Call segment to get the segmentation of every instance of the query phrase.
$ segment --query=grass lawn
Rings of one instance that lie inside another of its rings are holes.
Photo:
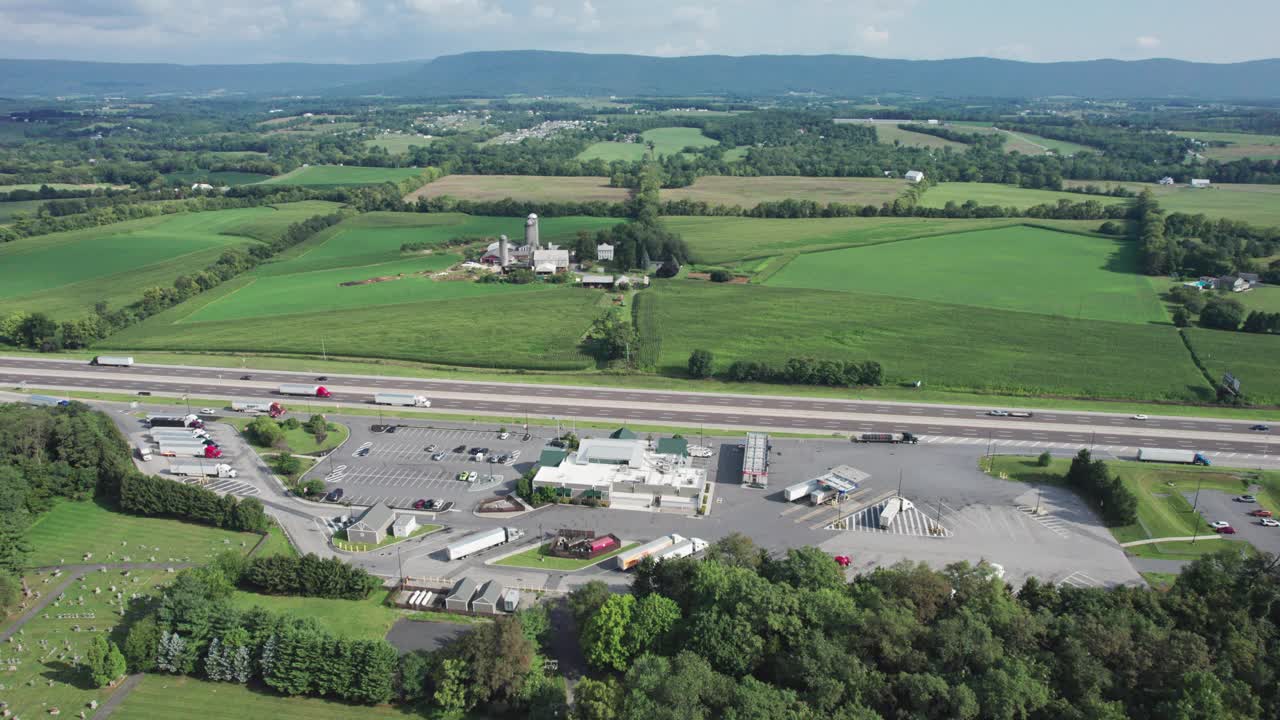
[[[1005,137],[1004,149],[1006,153],[1018,152],[1025,155],[1041,155],[1050,150],[1061,155],[1072,155],[1082,152],[1101,153],[1099,149],[1064,141],[1051,139],[1029,133],[1015,132],[999,129],[988,122],[953,121],[946,124],[957,131],[984,134],[1002,133]]]
[[[111,715],[117,720],[155,720],[159,718],[188,718],[196,708],[201,720],[256,720],[261,717],[276,720],[349,720],[354,716],[370,720],[410,720],[422,717],[409,707],[352,705],[326,699],[281,696],[265,688],[249,688],[238,684],[210,682],[182,676],[148,675]]]
[[[643,158],[647,150],[647,142],[654,142],[655,154],[659,156],[673,155],[679,153],[686,147],[706,147],[718,144],[718,141],[704,135],[699,128],[672,127],[647,130],[640,134],[643,141],[635,143],[609,142],[599,142],[591,145],[578,155],[578,160],[588,160],[601,159],[607,161],[621,160],[628,161],[637,161]]]
[[[42,187],[46,186],[56,190],[78,190],[98,188],[121,187],[128,187],[124,186],[113,185],[109,183],[91,183],[79,184],[57,183],[29,183],[25,184],[0,184],[0,193],[5,193],[17,190],[24,190],[37,191]]]
[[[83,674],[78,659],[86,654],[95,635],[110,632],[117,624],[123,609],[115,593],[123,591],[126,604],[131,594],[151,595],[158,585],[168,582],[173,576],[162,571],[133,571],[127,578],[118,570],[105,572],[92,572],[66,589],[64,599],[48,605],[46,610],[23,626],[21,635],[4,645],[3,656],[18,670],[4,673],[4,689],[0,694],[13,718],[47,718],[49,709],[55,707],[69,717],[75,717],[78,710],[83,709],[92,714],[87,705],[92,699],[102,703],[114,690],[92,688]],[[49,592],[66,578],[56,578],[44,573],[32,586],[40,592]],[[58,615],[80,615],[61,619]]]
[[[88,314],[97,300],[106,300],[113,309],[139,299],[145,287],[171,285],[176,276],[212,265],[225,249],[251,245],[254,237],[278,235],[287,225],[317,214],[320,207],[335,207],[330,203],[300,203],[287,205],[169,215],[23,239],[0,246],[0,316],[12,310],[42,311],[59,320]]]
[[[1222,147],[1213,146],[1197,149],[1201,154],[1208,158],[1223,161],[1230,161],[1246,158],[1255,160],[1280,159],[1280,135],[1272,135],[1232,132],[1192,131],[1174,131],[1174,134],[1210,143],[1227,143]]]
[[[377,588],[365,600],[351,600],[260,594],[235,590],[231,600],[233,605],[245,610],[257,606],[278,613],[311,617],[332,634],[348,638],[374,640],[384,638],[394,622],[405,615],[400,610],[384,604],[386,592]]]
[[[846,360],[874,359],[884,366],[887,384],[920,380],[933,390],[977,391],[1015,395],[1051,395],[1185,401],[1210,399],[1213,394],[1173,329],[1151,325],[1081,320],[868,294],[676,280],[660,282],[652,292],[662,336],[659,370],[682,376],[693,349],[710,349],[720,369],[735,360],[758,360],[780,365],[793,356]]]
[[[966,144],[923,133],[916,132],[899,128],[898,124],[910,124],[910,121],[904,121],[879,122],[875,123],[875,127],[878,141],[883,144],[927,148],[951,148],[956,151],[962,151],[967,148]]]
[[[1172,573],[1154,572],[1142,572],[1141,575],[1153,589],[1162,590],[1169,590],[1174,584],[1178,576]]]
[[[207,183],[216,186],[231,186],[253,184],[268,180],[271,175],[250,172],[224,171],[191,170],[165,174],[161,178],[166,182],[180,181],[184,183]]]
[[[284,555],[297,558],[298,552],[289,540],[284,531],[277,524],[272,524],[269,528],[266,541],[256,550],[255,557],[263,557],[277,555]]]
[[[1242,551],[1251,554],[1256,552],[1252,545],[1242,540],[1233,540],[1210,532],[1194,542],[1188,541],[1156,543],[1126,548],[1126,553],[1132,556],[1153,559],[1176,560],[1191,561],[1202,556],[1230,550]]]
[[[17,201],[0,202],[0,224],[6,224],[11,222],[17,214],[22,213],[32,217],[35,216],[40,206],[47,202],[44,200],[23,200]]]
[[[401,133],[390,133],[380,135],[376,138],[365,141],[365,145],[371,147],[380,147],[385,149],[391,154],[406,154],[412,146],[425,147],[431,143],[434,138],[426,138],[417,134]]]
[[[549,544],[541,545],[507,557],[493,563],[495,565],[559,571],[576,571],[595,565],[624,551],[635,547],[638,543],[631,543],[620,547],[612,551],[591,559],[571,559],[552,556],[548,553]]]
[[[288,450],[295,454],[317,455],[339,446],[349,437],[350,430],[346,425],[330,421],[328,425],[328,434],[323,445],[316,443],[314,436],[303,427],[284,430]],[[294,404],[292,408],[286,404],[291,416],[304,423],[309,417],[305,405]],[[245,416],[243,417],[231,417],[224,420],[242,432],[254,418]],[[253,444],[246,435],[244,440],[261,453],[267,454],[274,453],[276,449]]]
[[[625,202],[631,193],[629,189],[609,186],[607,177],[561,177],[514,175],[449,175],[426,185],[407,196],[410,200],[425,197],[449,196],[459,199],[483,201],[492,201],[512,198],[524,201],[584,201]],[[523,236],[509,232],[506,233],[514,238]],[[554,218],[547,218],[540,222],[545,223]]]
[[[394,545],[400,542],[435,532],[440,530],[443,526],[436,524],[424,524],[419,526],[407,537],[386,535],[382,541],[376,545],[371,545],[359,543],[354,543],[346,539],[346,531],[344,530],[334,535],[333,541],[340,549],[350,552],[368,552]]]
[[[421,168],[395,168],[318,165],[299,168],[287,173],[265,180],[261,184],[295,185],[317,187],[330,187],[374,185],[386,182],[397,182],[423,173]]]
[[[1193,189],[1184,185],[1164,186],[1151,183],[1116,183],[1092,182],[1096,185],[1119,184],[1137,192],[1146,189],[1150,189],[1161,208],[1167,213],[1178,212],[1191,214],[1202,213],[1210,217],[1220,217],[1268,227],[1280,226],[1280,185],[1238,184],[1216,184],[1206,189]],[[1066,185],[1090,183],[1083,181],[1064,181]],[[926,195],[926,200],[932,191]]]
[[[928,189],[924,194],[921,201],[924,206],[942,208],[950,201],[962,205],[971,199],[982,206],[994,205],[1002,207],[1014,207],[1023,209],[1042,204],[1054,204],[1063,199],[1077,203],[1092,199],[1106,205],[1129,203],[1127,198],[1091,195],[1059,191],[1021,188],[1016,186],[993,183],[965,182],[944,182]],[[1107,183],[1095,182],[1091,184],[1102,186]]]
[[[85,553],[93,553],[92,562],[159,562],[187,562],[202,563],[227,550],[247,552],[258,542],[259,536],[252,533],[235,532],[198,524],[169,519],[140,517],[112,511],[94,502],[61,501],[49,511],[39,516],[28,532],[27,537],[33,549],[26,562],[33,567],[82,563]]]
[[[704,176],[698,178],[692,186],[661,190],[661,197],[664,201],[673,200],[699,201],[714,205],[753,207],[761,202],[789,199],[808,200],[823,204],[833,202],[864,205],[891,202],[900,195],[906,186],[905,180],[886,178],[840,178],[785,176],[752,177]]]
[[[1185,333],[1201,361],[1215,379],[1230,371],[1241,382],[1241,390],[1253,404],[1280,404],[1280,337],[1272,335],[1191,328],[1186,328]]]
[[[1069,317],[1139,323],[1168,322],[1167,314],[1149,277],[1137,273],[1137,244],[1127,240],[1080,235],[1027,226],[1020,226],[935,236],[892,243],[799,256],[767,280],[773,286],[862,292]]]

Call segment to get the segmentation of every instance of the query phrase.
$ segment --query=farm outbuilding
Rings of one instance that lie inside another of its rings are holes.
[[[350,542],[360,544],[377,545],[385,539],[388,526],[393,522],[394,512],[386,505],[380,503],[371,507],[353,524],[347,528],[347,537]]]
[[[906,173],[904,177],[908,182],[915,183],[921,182],[924,178],[924,174],[922,171],[912,170]]]
[[[1207,188],[1211,186],[1211,181],[1208,179],[1194,178],[1190,180],[1189,186],[1195,188]]]

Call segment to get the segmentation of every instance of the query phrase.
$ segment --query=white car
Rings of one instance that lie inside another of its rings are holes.
[[[200,414],[207,415],[211,415],[216,414],[215,409],[211,408],[203,408],[200,410]]]
[[[1144,414],[1136,414],[1132,416],[1132,420],[1147,420],[1148,416]]]
[[[478,473],[474,471],[470,471],[472,472],[468,472],[466,480],[469,483],[475,483],[478,477]]]
[[[989,416],[1004,417],[1008,416],[1010,414],[1006,411],[1002,410],[992,410],[987,413]]]
[[[497,438],[501,440],[505,440],[510,437],[510,433],[507,431],[503,431],[498,434]]]
[[[1221,528],[1227,527],[1231,524],[1226,521],[1214,521],[1209,523],[1211,527],[1216,529]]]
[[[1261,518],[1259,522],[1262,526],[1267,527],[1280,527],[1280,521],[1272,518]]]

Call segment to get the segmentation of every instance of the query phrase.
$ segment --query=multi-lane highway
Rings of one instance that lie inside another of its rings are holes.
[[[395,390],[422,393],[432,400],[431,411],[510,417],[528,416],[722,428],[831,433],[898,430],[926,436],[1128,447],[1168,447],[1263,456],[1280,455],[1280,433],[1251,431],[1256,422],[1155,416],[1140,421],[1127,415],[1090,412],[1037,411],[1029,418],[993,417],[986,414],[992,408],[839,399],[699,393],[534,384],[480,382],[334,374],[321,383],[334,394],[325,404],[370,407],[373,392]],[[315,374],[264,370],[156,365],[136,365],[130,368],[96,367],[82,361],[0,356],[0,385],[39,388],[58,388],[200,396],[260,398],[272,396],[279,383],[317,382]],[[304,403],[306,398],[286,398],[283,402]]]

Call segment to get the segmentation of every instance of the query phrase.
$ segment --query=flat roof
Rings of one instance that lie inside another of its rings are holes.
[[[592,439],[582,440],[576,453],[569,456],[570,462],[578,464],[617,464],[624,463],[632,467],[638,467],[643,464],[644,454],[644,442],[637,439]]]
[[[747,434],[747,439],[743,462],[743,474],[766,474],[768,464],[768,434],[751,432]]]

